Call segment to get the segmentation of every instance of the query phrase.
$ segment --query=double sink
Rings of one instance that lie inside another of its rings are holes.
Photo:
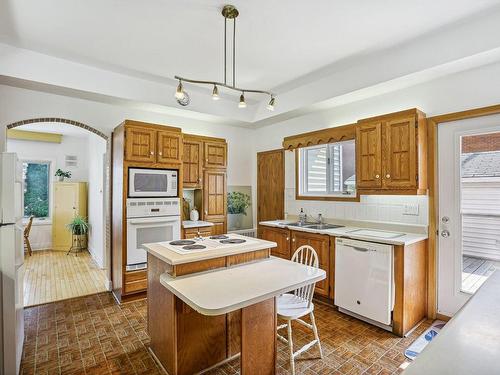
[[[325,224],[313,223],[307,223],[296,222],[292,223],[279,223],[280,225],[289,226],[301,227],[311,229],[323,230],[326,229],[332,229],[344,227],[343,225],[328,224],[324,223]]]

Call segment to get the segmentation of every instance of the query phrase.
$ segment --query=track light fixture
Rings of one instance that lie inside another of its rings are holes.
[[[270,99],[267,108],[272,111],[275,105],[275,96],[270,92],[262,90],[246,89],[237,87],[235,78],[236,74],[235,66],[236,60],[236,19],[240,13],[233,5],[225,5],[222,10],[222,14],[224,18],[224,72],[223,74],[224,78],[223,82],[199,80],[190,79],[178,76],[174,76],[179,82],[175,95],[175,97],[180,105],[185,106],[189,104],[189,96],[183,87],[183,82],[204,85],[213,85],[212,96],[213,100],[219,100],[219,87],[241,92],[238,108],[245,108],[247,105],[245,100],[244,93],[253,93],[269,95]],[[228,47],[227,36],[227,26],[228,20],[233,21],[232,40],[232,81],[230,85],[227,81],[227,51]]]

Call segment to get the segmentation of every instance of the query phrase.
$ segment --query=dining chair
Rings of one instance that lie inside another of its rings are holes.
[[[322,358],[322,350],[317,328],[314,315],[314,305],[312,301],[315,286],[315,282],[295,290],[289,293],[279,296],[277,302],[277,317],[287,322],[277,327],[278,334],[277,335],[278,339],[289,346],[291,374],[295,375],[295,358],[315,345],[317,345],[319,350],[319,358]],[[292,321],[295,321],[312,330],[315,339],[306,344],[296,351],[293,350],[292,326]],[[319,267],[318,257],[316,251],[310,245],[305,245],[298,248],[292,257],[291,261],[317,268]],[[288,339],[279,334],[279,330],[287,328],[288,334]],[[309,315],[311,323],[309,324],[302,319],[305,315]]]
[[[29,256],[33,255],[32,254],[32,250],[29,238],[30,233],[34,217],[32,216],[30,216],[29,220],[25,228],[24,229],[23,238],[24,236],[24,249],[28,251]]]

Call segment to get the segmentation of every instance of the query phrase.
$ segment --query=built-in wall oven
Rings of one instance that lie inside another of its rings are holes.
[[[160,169],[138,168],[128,168],[128,197],[133,198],[148,198],[153,197],[157,198],[166,197],[178,197],[178,170],[170,169]]]
[[[148,243],[170,241],[180,239],[180,229],[181,223],[179,198],[143,198],[139,199],[129,198],[127,201],[127,258],[126,271],[132,271],[147,268],[147,254],[142,245]]]

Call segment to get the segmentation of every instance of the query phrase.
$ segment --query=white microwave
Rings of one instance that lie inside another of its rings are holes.
[[[165,169],[128,168],[128,197],[134,198],[147,197],[178,197],[178,170]]]

